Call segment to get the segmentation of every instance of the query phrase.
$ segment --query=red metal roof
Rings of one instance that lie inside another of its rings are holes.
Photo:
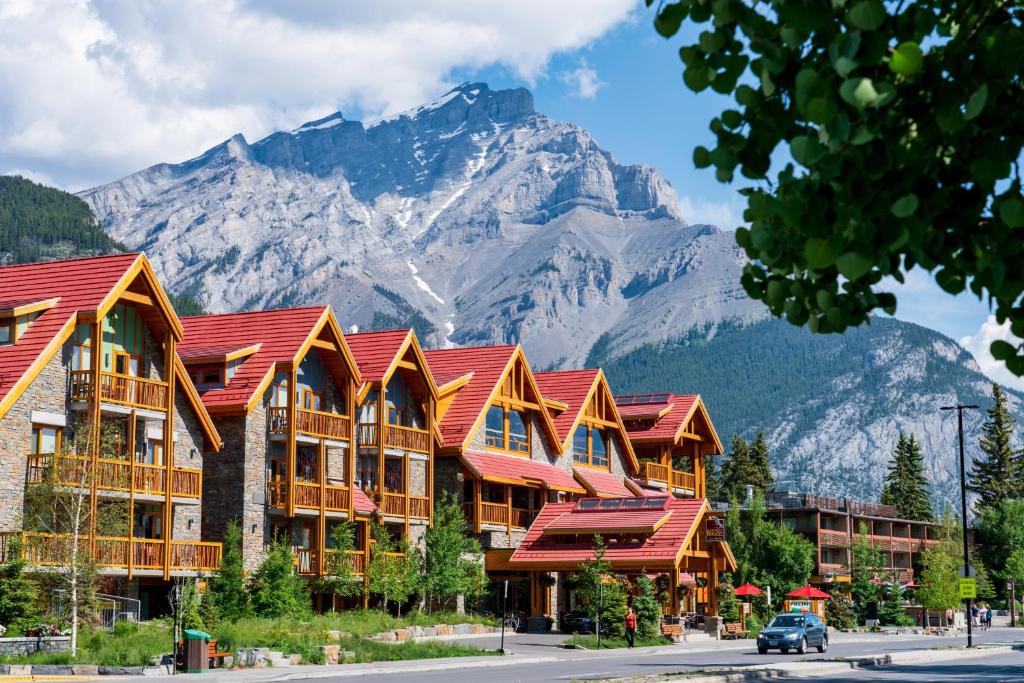
[[[361,488],[353,487],[353,502],[355,513],[362,515],[370,515],[377,511],[377,507],[374,503]]]
[[[543,530],[543,534],[592,533],[653,533],[670,517],[671,511],[660,510],[647,510],[604,512],[591,512],[587,514],[580,514],[576,511],[563,514],[550,521]]]
[[[59,298],[55,305],[42,313],[18,339],[16,344],[0,347],[0,400],[6,397],[16,383],[43,353],[77,311],[95,311],[141,255],[130,253],[106,256],[0,267],[0,298],[7,302],[33,302],[53,298]]]
[[[630,420],[626,421],[627,432],[631,438],[656,439],[672,440],[691,414],[699,398],[697,395],[650,394],[650,402],[643,402],[644,396],[615,396],[616,403],[624,420],[629,416],[644,415],[654,412],[659,412],[670,404],[671,410],[652,424],[640,425]]]
[[[364,382],[380,382],[388,370],[410,334],[411,330],[407,329],[392,330],[346,334],[345,338],[360,370]]]
[[[590,495],[605,496],[631,496],[635,494],[618,477],[608,472],[582,467],[574,467],[573,472],[575,476],[585,487]]]
[[[553,418],[558,437],[564,442],[568,437],[571,429],[578,415],[585,408],[584,403],[600,371],[596,369],[579,369],[581,370],[557,371],[535,373],[535,379],[543,396],[568,404],[568,408]]]
[[[202,399],[207,408],[244,408],[252,398],[267,374],[273,370],[278,362],[291,362],[322,317],[329,310],[323,306],[187,317],[182,318],[186,337],[178,347],[186,354],[215,345],[237,349],[260,344],[259,350],[241,363],[229,384],[222,389],[213,389],[202,392]]]
[[[431,371],[440,385],[472,372],[474,376],[459,390],[440,423],[440,429],[445,446],[461,446],[484,409],[501,376],[517,348],[514,344],[425,351],[425,356]]]
[[[693,533],[709,509],[704,499],[679,499],[671,497],[667,505],[669,517],[655,532],[629,541],[609,543],[605,556],[614,566],[644,567],[648,568],[673,566],[689,536]],[[587,520],[604,513],[577,511],[575,503],[548,503],[541,511],[510,559],[511,566],[561,567],[570,568],[594,559],[592,540],[585,535],[578,543],[564,543],[565,538],[544,533],[545,529],[554,524],[562,525],[577,522],[586,529]],[[647,511],[616,513],[646,516]],[[568,516],[572,521],[562,519]]]
[[[198,358],[224,358],[231,354],[249,348],[246,346],[240,346],[228,344],[224,345],[212,344],[208,346],[191,346],[179,352],[179,356],[185,361]]]
[[[617,408],[622,419],[631,418],[649,417],[654,418],[660,417],[663,412],[671,411],[674,406],[672,403],[627,404],[617,404]]]
[[[573,478],[568,472],[554,465],[518,456],[496,454],[472,451],[468,451],[460,456],[464,462],[477,478],[490,481],[513,482],[523,485],[541,485],[546,488],[563,491],[582,493],[587,493]]]

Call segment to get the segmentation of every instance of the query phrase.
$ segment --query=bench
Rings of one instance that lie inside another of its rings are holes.
[[[209,669],[223,667],[224,663],[224,658],[231,656],[231,652],[221,652],[216,649],[217,644],[217,640],[211,640],[208,647]],[[184,668],[184,641],[180,640],[178,642],[177,664],[178,668]]]
[[[745,638],[747,634],[747,631],[743,624],[738,622],[734,623],[729,623],[725,624],[725,637],[728,639],[734,639]]]
[[[684,636],[683,624],[679,623],[671,624],[662,623],[660,627],[662,635],[668,638],[674,642],[678,640]]]

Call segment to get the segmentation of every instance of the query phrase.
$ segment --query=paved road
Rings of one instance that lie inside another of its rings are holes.
[[[879,681],[891,683],[909,681],[945,683],[1024,683],[1024,653],[1020,652],[965,659],[961,661],[941,662],[927,664],[901,665],[869,668],[836,675],[816,677],[788,677],[775,680],[846,683]]]
[[[433,671],[361,673],[361,678],[369,679],[423,683],[517,683],[521,681],[558,683],[679,672],[691,672],[727,666],[743,666],[838,657],[850,657],[890,652],[947,646],[963,646],[965,638],[943,639],[931,637],[874,639],[870,641],[841,636],[835,638],[827,654],[810,653],[804,656],[772,654],[759,656],[751,644],[709,641],[697,647],[658,648],[593,652],[566,651],[552,647],[550,637],[533,638],[524,634],[506,642],[507,648],[517,654],[512,657],[557,657],[557,660],[515,665],[467,668]],[[976,636],[976,642],[1010,642],[1024,639],[1024,632],[998,629]],[[349,681],[352,676],[331,676],[326,670],[320,681]]]

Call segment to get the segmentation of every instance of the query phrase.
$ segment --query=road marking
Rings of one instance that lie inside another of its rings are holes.
[[[557,677],[557,679],[577,680],[583,677],[591,676],[604,675],[612,673],[611,671],[602,671],[600,672],[595,672],[581,673],[572,675],[564,676]]]

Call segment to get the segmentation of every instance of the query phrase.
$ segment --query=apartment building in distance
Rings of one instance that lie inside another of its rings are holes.
[[[856,536],[863,532],[871,545],[880,550],[894,579],[904,584],[912,580],[919,571],[920,552],[940,541],[938,525],[927,521],[902,519],[894,506],[846,499],[837,499],[803,493],[771,492],[766,497],[769,518],[805,536],[816,548],[816,568],[810,582],[818,584],[849,583],[851,570],[851,544]]]
[[[0,482],[0,552],[8,553],[16,536],[30,570],[51,571],[69,564],[69,534],[54,529],[74,527],[85,534],[81,546],[98,565],[105,591],[139,599],[144,619],[166,611],[166,592],[172,577],[205,574],[220,566],[221,545],[201,540],[205,470],[218,456],[222,440],[186,372],[178,351],[184,330],[144,254],[120,254],[109,256],[0,267],[0,451],[5,462]],[[25,506],[34,488],[46,485],[88,496],[87,526],[75,526]]]

